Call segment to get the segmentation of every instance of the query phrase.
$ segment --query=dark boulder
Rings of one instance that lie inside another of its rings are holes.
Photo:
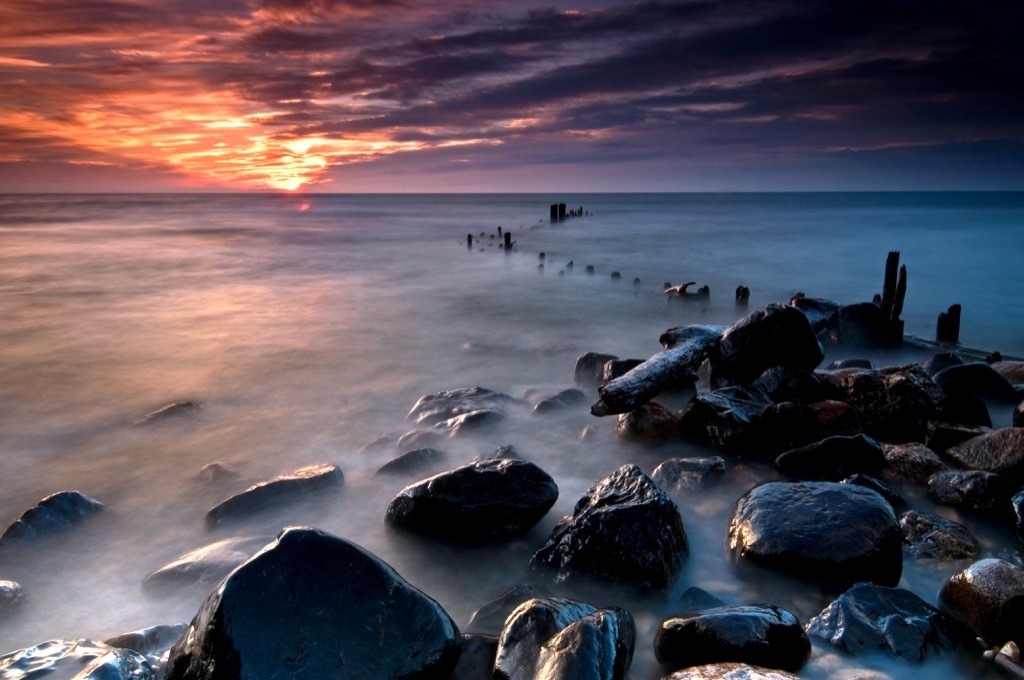
[[[846,359],[836,360],[832,362],[827,366],[827,370],[831,371],[847,369],[872,369],[873,365],[869,359],[861,358],[848,358]]]
[[[844,401],[858,409],[866,433],[878,440],[898,443],[912,441],[924,442],[928,424],[939,413],[944,393],[916,363],[867,371],[841,371],[830,374],[829,379],[836,383],[844,392]]]
[[[945,455],[961,467],[1001,474],[1024,483],[1024,428],[1013,427],[991,431],[972,438],[947,450]]]
[[[922,367],[929,376],[933,377],[941,371],[949,367],[963,365],[965,362],[962,356],[956,352],[941,352],[934,355],[922,363]]]
[[[925,443],[929,448],[936,452],[945,454],[948,450],[978,436],[991,432],[991,428],[986,426],[964,426],[941,422],[933,422],[928,425]]]
[[[669,496],[635,465],[624,465],[589,489],[576,505],[573,514],[560,520],[545,543],[531,558],[531,567],[552,574],[557,582],[594,578],[651,588],[665,588],[674,582],[688,553],[688,541],[679,510]]]
[[[0,548],[23,542],[50,537],[63,532],[107,509],[104,504],[78,491],[61,491],[48,496],[26,511],[17,519],[9,525],[0,537]]]
[[[891,326],[884,318],[880,306],[871,302],[863,302],[841,306],[837,313],[838,338],[842,345],[847,347],[864,348],[884,348],[896,345]],[[901,333],[898,340],[902,340]]]
[[[941,610],[966,624],[976,636],[984,639],[989,647],[1000,646],[1005,642],[1024,639],[1024,569],[1003,560],[988,558],[979,561],[949,578],[939,592],[938,603]]]
[[[747,453],[756,448],[756,457],[770,458],[786,451],[820,441],[827,436],[816,409],[810,406],[791,402],[782,402],[767,406],[757,416],[748,435]]]
[[[573,388],[563,390],[540,401],[534,407],[534,412],[540,414],[550,413],[567,410],[573,407],[582,405],[586,403],[587,399],[582,390]]]
[[[674,606],[675,610],[685,614],[701,612],[705,610],[726,606],[725,602],[708,592],[698,587],[691,586],[682,593]]]
[[[752,386],[761,390],[774,402],[794,402],[800,404],[809,404],[815,402],[842,399],[842,393],[839,388],[822,377],[812,372],[789,365],[770,367],[753,382]]]
[[[617,360],[617,356],[603,353],[587,352],[577,358],[574,371],[574,383],[582,387],[589,388],[595,388],[604,382],[603,375],[605,364],[610,361]]]
[[[601,374],[601,385],[624,375],[641,364],[646,360],[640,359],[613,359],[604,363]]]
[[[494,636],[474,634],[464,634],[461,639],[461,651],[458,662],[453,672],[446,680],[493,680],[493,669],[499,640]]]
[[[864,429],[859,413],[854,407],[844,401],[828,400],[806,404],[806,408],[813,412],[819,424],[819,428],[824,437],[831,436],[851,436],[863,433]]]
[[[589,605],[556,598],[526,602],[510,616],[499,640],[494,669],[494,678],[510,680],[531,680],[537,678],[556,680],[622,680],[627,677],[635,645],[636,629],[632,617],[627,611],[617,608],[597,610]]]
[[[939,371],[932,376],[933,380],[949,395],[967,394],[999,401],[1006,403],[1015,403],[1018,398],[1013,386],[1006,378],[994,369],[991,365],[984,362],[973,362],[950,366]]]
[[[1024,361],[1018,360],[999,360],[991,363],[994,370],[995,370],[1012,384],[1017,385],[1024,384]]]
[[[883,479],[900,483],[907,482],[926,484],[928,479],[935,473],[949,468],[935,452],[923,444],[915,443],[907,444],[886,444],[882,446],[886,461],[886,465],[883,471]]]
[[[762,307],[729,327],[721,336],[718,343],[718,351],[711,359],[713,381],[716,386],[748,384],[756,379],[767,369],[782,365],[792,366],[810,371],[820,364],[824,356],[822,348],[808,319],[800,310],[788,305],[772,304]]]
[[[895,489],[876,477],[861,473],[856,473],[839,481],[845,484],[852,484],[873,490],[881,496],[895,509],[901,508],[907,503]]]
[[[533,463],[514,459],[494,459],[470,463],[407,486],[394,497],[385,513],[388,524],[447,541],[470,544],[525,535],[547,512],[558,498],[558,487],[549,475]]]
[[[0,677],[14,679],[25,679],[43,677],[54,680],[156,680],[156,674],[150,662],[143,655],[128,649],[116,648],[106,644],[89,640],[51,640],[32,647],[13,652],[0,656]]]
[[[882,585],[896,585],[902,573],[902,534],[892,507],[876,492],[858,486],[826,482],[770,482],[753,488],[736,502],[729,525],[727,547],[730,558],[738,562],[745,561],[798,576],[846,587],[857,581],[869,581]]]
[[[973,470],[948,470],[936,473],[928,480],[928,495],[935,502],[948,505],[1009,524],[1013,519],[1012,497],[1021,490],[1020,484],[1007,477],[993,473]]]
[[[649,445],[659,445],[676,440],[680,437],[679,424],[679,418],[673,413],[662,405],[652,402],[640,406],[626,413],[618,414],[615,433],[620,441]]]
[[[916,558],[949,561],[972,558],[978,553],[979,543],[965,526],[954,521],[929,513],[910,510],[901,515],[899,520],[908,554]]]
[[[276,541],[230,574],[202,605],[188,630],[171,650],[164,680],[199,680],[286,677],[296,680],[340,677],[375,679],[449,676],[458,659],[460,635],[453,621],[437,603],[407,583],[386,563],[353,543],[312,528],[290,528],[283,531]]]
[[[798,309],[806,316],[816,334],[821,335],[837,327],[838,319],[839,304],[833,301],[819,298],[809,298],[799,293],[790,299],[789,304]]]
[[[654,645],[656,658],[666,671],[718,662],[739,662],[796,672],[805,664],[811,654],[811,644],[800,623],[793,614],[779,607],[766,605],[725,606],[663,620],[655,636]]]
[[[839,481],[847,476],[857,473],[872,475],[879,475],[885,463],[884,455],[879,444],[865,435],[861,434],[850,437],[834,436],[809,445],[787,451],[776,458],[776,466],[782,474],[799,479],[812,480]]]
[[[223,501],[206,513],[206,528],[213,529],[228,523],[245,520],[258,513],[275,509],[342,486],[343,482],[343,472],[334,464],[319,464],[301,468],[290,474],[280,476],[268,481],[259,483]]]
[[[182,555],[171,562],[151,572],[144,578],[143,585],[149,592],[158,592],[197,586],[207,588],[220,581],[233,570],[250,558],[253,554],[273,540],[269,537],[249,537],[224,539],[196,549]]]
[[[395,475],[403,475],[428,469],[444,461],[446,457],[444,451],[431,447],[423,447],[406,452],[384,464],[376,470],[376,474]]]
[[[988,407],[983,399],[973,394],[967,393],[947,394],[941,405],[941,411],[939,417],[944,423],[965,427],[992,427],[992,420]]]
[[[673,458],[664,461],[654,469],[651,476],[653,481],[662,489],[670,493],[677,493],[699,489],[706,486],[711,482],[723,479],[725,475],[725,462],[723,458],[717,456],[707,457]]]
[[[662,680],[800,680],[799,676],[790,672],[776,669],[772,669],[735,662],[726,662],[698,666],[682,669],[665,676]]]
[[[849,654],[863,654],[881,651],[911,662],[923,662],[940,652],[967,650],[967,642],[962,627],[912,592],[904,589],[884,587],[868,583],[857,583],[807,623],[807,634],[826,641]]]
[[[765,409],[772,405],[771,400],[761,390],[746,386],[733,386],[698,394],[690,401],[681,414],[680,428],[683,435],[696,443],[728,451],[745,451],[756,446],[752,443],[754,424]]]
[[[522,604],[529,600],[546,597],[544,593],[534,585],[526,583],[514,586],[503,593],[497,598],[479,608],[472,614],[463,631],[469,633],[496,635],[500,634],[509,615]]]

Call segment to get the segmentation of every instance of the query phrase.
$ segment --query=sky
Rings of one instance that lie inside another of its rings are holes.
[[[0,5],[0,192],[125,191],[498,192],[941,190],[1024,190],[1024,3],[1019,0],[726,0],[628,1],[296,0],[1,0]]]

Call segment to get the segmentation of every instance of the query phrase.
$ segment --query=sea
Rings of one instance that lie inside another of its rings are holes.
[[[0,613],[0,654],[54,639],[100,639],[155,625],[188,622],[215,583],[156,595],[141,587],[147,574],[190,550],[233,535],[273,538],[284,526],[312,525],[357,543],[392,565],[405,579],[438,601],[461,627],[476,609],[531,578],[528,559],[592,484],[629,462],[649,473],[663,460],[680,455],[710,455],[682,444],[653,448],[623,443],[615,438],[615,419],[589,415],[594,389],[586,388],[587,404],[543,417],[523,408],[492,429],[439,443],[447,458],[421,476],[381,476],[375,470],[402,452],[397,437],[416,428],[405,416],[421,396],[461,387],[485,387],[532,403],[574,385],[574,362],[586,351],[644,360],[660,351],[659,334],[686,324],[730,324],[764,304],[788,301],[797,292],[846,304],[870,300],[882,290],[887,255],[897,250],[908,280],[903,316],[907,335],[933,341],[938,314],[961,304],[960,344],[983,354],[1024,357],[1024,192],[883,193],[434,194],[132,194],[0,195],[0,522],[4,526],[51,493],[75,489],[104,503],[109,511],[67,533],[0,556],[0,578],[19,582],[26,595],[20,608]],[[456,467],[505,444],[546,470],[559,484],[559,501],[537,527],[522,539],[481,547],[454,547],[386,527],[383,515],[394,494],[423,475]],[[721,486],[675,496],[690,539],[690,555],[676,584],[666,592],[642,595],[612,585],[572,594],[599,606],[622,605],[634,614],[639,633],[630,678],[661,677],[651,646],[654,632],[688,587],[700,587],[729,604],[771,603],[788,609],[805,623],[837,594],[765,571],[752,578],[725,559],[725,540],[731,506],[743,492],[775,471],[739,464]],[[344,472],[344,487],[311,503],[289,506],[213,533],[204,524],[206,510],[245,487],[317,463],[334,463]],[[923,668],[882,655],[847,656],[818,641],[801,677],[915,678]],[[979,556],[1016,555],[1020,545],[1012,533],[931,505],[922,489],[901,489],[909,503],[971,524],[983,546]],[[968,564],[905,561],[902,585],[933,604],[944,580]],[[920,359],[937,350],[909,344],[885,353],[828,348],[825,361],[865,356],[878,366]],[[201,405],[195,416],[140,426],[147,413],[183,400]],[[664,288],[688,283],[711,290],[705,301],[671,300]],[[929,672],[977,675],[943,660],[924,665]],[[235,475],[212,481],[201,471],[216,462]],[[551,204],[566,203],[569,218],[552,222]],[[1010,424],[1009,407],[992,413],[997,427]],[[749,305],[736,305],[736,287],[750,288]]]

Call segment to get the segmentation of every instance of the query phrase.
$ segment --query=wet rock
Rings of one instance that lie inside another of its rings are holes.
[[[928,479],[935,473],[949,468],[935,452],[923,444],[917,443],[908,444],[884,444],[882,447],[886,462],[883,472],[883,479],[899,482],[915,482],[921,484],[926,484]]]
[[[934,374],[933,379],[948,395],[968,394],[1000,401],[1007,403],[1013,403],[1017,402],[1017,396],[1012,384],[989,364],[982,362],[972,362],[959,365],[949,366]]]
[[[710,664],[682,669],[662,678],[662,680],[800,680],[798,675],[783,670],[771,669],[734,662]]]
[[[558,498],[558,489],[553,479],[535,464],[516,459],[497,459],[470,463],[405,487],[391,502],[386,513],[386,520],[389,524],[421,534],[457,543],[475,543],[525,535],[546,513]]]
[[[724,478],[725,472],[725,460],[718,456],[706,457],[672,458],[664,461],[655,468],[651,475],[652,479],[660,488],[669,493],[676,493],[695,490],[706,486],[710,483]]]
[[[796,672],[805,664],[811,653],[810,642],[799,621],[789,612],[779,607],[767,605],[725,606],[693,614],[673,617],[663,620],[655,636],[654,645],[656,658],[666,671],[718,662],[739,662]]]
[[[284,529],[273,544],[236,569],[204,602],[186,632],[170,652],[165,680],[208,680],[287,676],[296,680],[336,677],[343,666],[346,677],[374,678],[448,677],[458,660],[460,636],[454,623],[437,603],[407,583],[386,563],[353,543],[312,528]]]
[[[533,599],[546,597],[544,593],[534,585],[526,583],[514,586],[492,601],[484,605],[474,612],[463,630],[468,633],[490,634],[497,635],[501,632],[509,615],[524,602]]]
[[[534,412],[541,414],[556,412],[566,410],[586,403],[586,398],[582,390],[571,388],[560,391],[556,394],[546,398],[537,403],[534,407]]]
[[[928,425],[925,443],[933,451],[944,453],[949,449],[973,438],[987,433],[992,430],[988,427],[970,427],[938,422],[933,422]]]
[[[416,429],[402,434],[397,441],[397,447],[401,450],[406,449],[429,448],[435,447],[438,443],[444,440],[444,434],[439,431],[433,430],[420,430]]]
[[[934,501],[981,515],[1008,524],[1012,521],[1012,497],[1021,490],[1020,485],[1012,479],[998,474],[981,471],[946,470],[937,473],[928,480],[928,494]]]
[[[645,360],[641,359],[614,359],[606,362],[603,366],[601,374],[601,385],[624,375],[634,368],[642,364]]]
[[[913,441],[924,442],[928,423],[936,417],[945,396],[941,389],[931,380],[919,365],[912,364],[865,371],[841,371],[830,374],[829,379],[837,383],[845,395],[844,400],[859,410],[865,432],[877,440],[898,443]]]
[[[796,295],[788,303],[798,309],[806,316],[816,334],[822,334],[837,326],[840,305],[834,301],[817,298],[811,298],[801,295]]]
[[[428,469],[444,461],[447,455],[441,450],[431,447],[425,447],[406,452],[384,464],[376,470],[375,474],[394,475],[403,475]]]
[[[447,680],[493,680],[493,669],[499,640],[494,636],[471,634],[464,634],[461,639],[461,651],[458,662],[452,674]]]
[[[851,436],[863,433],[864,429],[859,413],[853,406],[841,401],[829,400],[809,404],[805,407],[813,412],[819,424],[819,428],[822,433],[822,438],[830,436]]]
[[[669,410],[659,404],[651,402],[643,405],[627,413],[619,414],[617,420],[615,434],[620,441],[651,445],[658,445],[678,439],[679,435],[679,418]]]
[[[14,581],[6,580],[0,580],[0,613],[14,608],[20,605],[23,601],[24,595],[23,589],[20,584]]]
[[[1017,385],[1024,384],[1024,361],[1014,360],[1001,360],[992,363],[992,368],[1012,384]]]
[[[853,485],[824,482],[770,482],[753,488],[737,501],[729,524],[727,550],[732,561],[748,562],[809,579],[846,586],[858,581],[869,581],[882,585],[896,585],[902,573],[902,534],[892,507],[874,491]]]
[[[636,631],[632,617],[625,610],[614,608],[597,610],[589,605],[556,598],[526,602],[510,616],[500,638],[495,662],[494,677],[512,680],[543,678],[554,680],[620,680],[626,677],[632,658],[635,643]]]
[[[587,352],[577,358],[574,370],[574,383],[582,387],[595,388],[604,382],[603,375],[604,367],[607,362],[617,360],[617,356],[603,353]]]
[[[711,392],[697,394],[684,409],[680,419],[680,427],[684,436],[699,444],[730,451],[745,451],[754,446],[751,442],[753,427],[763,410],[772,405],[771,401],[760,389],[744,386],[735,386],[717,389]]]
[[[909,510],[901,515],[899,520],[908,554],[915,558],[945,561],[973,558],[979,550],[979,543],[964,525],[930,513]]]
[[[280,476],[268,481],[259,483],[223,501],[206,513],[206,525],[209,530],[229,523],[247,519],[260,512],[274,509],[342,486],[343,482],[343,472],[334,464],[319,464],[301,468],[290,474]]]
[[[131,650],[115,648],[102,643],[89,640],[52,640],[35,646],[0,656],[0,678],[29,678],[44,677],[48,680],[156,680],[156,675],[150,663],[141,655]]]
[[[841,480],[841,483],[858,485],[872,490],[876,492],[886,500],[894,509],[898,509],[905,505],[905,501],[896,490],[878,478],[862,473],[856,473]]]
[[[8,526],[0,538],[0,548],[28,541],[47,538],[65,531],[107,509],[104,504],[89,496],[77,491],[61,491],[48,496],[26,511],[16,520]]]
[[[119,635],[103,641],[103,643],[112,647],[131,650],[146,657],[155,668],[155,661],[165,652],[169,651],[187,629],[187,624],[181,624],[159,625]]]
[[[839,481],[847,476],[857,473],[872,475],[879,475],[885,463],[884,455],[879,444],[865,435],[862,434],[850,437],[833,436],[809,445],[787,451],[776,458],[776,466],[782,474],[799,479],[814,480]]]
[[[800,404],[809,404],[815,402],[841,399],[842,393],[838,387],[813,372],[790,366],[775,366],[765,371],[753,382],[752,386],[761,390],[774,402],[792,402]]]
[[[964,630],[953,621],[912,592],[898,588],[883,587],[868,583],[857,583],[844,593],[808,622],[807,634],[821,639],[850,654],[862,654],[880,651],[908,661],[923,662],[940,652],[966,649]]]
[[[435,424],[434,428],[451,438],[455,438],[485,428],[493,426],[502,421],[506,416],[505,411],[494,409],[482,409],[461,414]]]
[[[560,520],[545,543],[531,558],[531,567],[552,573],[557,582],[595,578],[650,588],[664,588],[675,581],[688,551],[688,542],[679,510],[671,499],[635,465],[624,465],[589,489],[576,505],[573,514]]]
[[[449,390],[423,396],[416,403],[407,415],[407,420],[414,420],[418,425],[450,430],[453,422],[464,416],[472,416],[468,421],[483,417],[475,414],[486,413],[503,414],[505,409],[523,404],[511,396],[480,387],[472,387]]]
[[[987,471],[1003,475],[1024,483],[1024,428],[1014,427],[995,430],[979,435],[947,450],[946,456],[964,468]]]
[[[1021,614],[1024,609],[1024,569],[999,559],[989,558],[976,562],[966,569],[950,577],[939,592],[938,603],[941,610],[966,624],[976,636],[984,639],[989,647],[1000,646],[1007,641],[1024,639],[1024,618]]]
[[[982,399],[972,394],[962,393],[961,394],[947,395],[942,403],[940,417],[943,422],[962,427],[992,427],[992,422],[988,407]]]
[[[182,401],[169,404],[146,415],[135,422],[134,425],[150,425],[197,416],[203,410],[199,403],[192,401]]]
[[[810,371],[820,364],[824,356],[822,348],[806,315],[796,308],[788,305],[770,304],[761,308],[730,326],[719,339],[717,356],[712,357],[712,379],[717,386],[736,384],[748,384],[758,378],[765,370],[777,366],[792,366]]]
[[[756,447],[758,457],[770,458],[786,451],[820,441],[827,436],[815,409],[806,405],[789,402],[768,405],[756,418],[749,433],[748,439],[750,448]]]
[[[151,572],[144,578],[143,585],[149,592],[161,592],[197,586],[207,588],[220,581],[234,569],[250,558],[253,554],[272,541],[272,537],[246,537],[224,539],[185,553],[169,563]]]

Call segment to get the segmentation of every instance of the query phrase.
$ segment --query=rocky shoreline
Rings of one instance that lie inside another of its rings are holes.
[[[891,346],[894,315],[877,302],[843,306],[800,296],[759,308],[728,328],[701,326],[668,329],[660,338],[665,351],[643,361],[592,352],[578,357],[572,387],[528,401],[476,386],[423,396],[408,414],[415,427],[393,443],[399,455],[377,472],[415,479],[392,499],[382,520],[389,529],[443,544],[476,546],[520,540],[548,514],[559,495],[558,480],[508,446],[446,471],[417,480],[417,473],[444,460],[443,442],[494,428],[513,411],[532,410],[547,417],[589,406],[594,417],[615,417],[617,439],[663,448],[682,441],[703,451],[700,457],[668,458],[649,474],[627,463],[592,484],[528,560],[532,583],[516,585],[460,626],[431,595],[415,588],[379,557],[346,539],[312,527],[286,527],[275,537],[230,536],[210,543],[152,571],[142,586],[149,589],[201,588],[210,593],[189,624],[159,624],[103,641],[55,640],[0,656],[0,677],[187,679],[296,677],[626,679],[637,646],[652,647],[664,678],[797,678],[812,654],[812,641],[851,656],[882,653],[909,665],[943,657],[964,673],[1019,673],[1014,642],[1023,639],[1024,570],[1017,542],[985,556],[969,527],[914,506],[897,488],[919,488],[931,501],[1024,536],[1024,363],[965,359],[951,346],[920,363],[875,367],[863,360],[821,367],[827,344],[856,350]],[[657,601],[676,582],[689,557],[690,541],[675,499],[753,464],[775,470],[734,499],[725,545],[731,567],[751,576],[770,571],[817,583],[836,597],[807,621],[768,601],[729,605],[699,588],[689,588],[651,639],[643,639],[635,621],[652,613],[577,599],[573,593],[611,583]],[[327,462],[259,483],[219,503],[206,514],[207,529],[223,532],[246,518],[297,503],[314,503],[345,488],[343,470]],[[31,560],[33,543],[54,540],[103,514],[104,504],[76,491],[61,491],[27,510],[0,535],[0,550],[8,560]],[[937,598],[898,587],[906,560],[970,561],[947,580]],[[16,582],[0,581],[0,616],[14,616],[32,601]],[[190,402],[170,405],[137,423],[141,427],[192,418],[202,407]],[[666,394],[686,405],[676,411],[656,401]],[[211,466],[204,475],[232,475],[224,466]]]

